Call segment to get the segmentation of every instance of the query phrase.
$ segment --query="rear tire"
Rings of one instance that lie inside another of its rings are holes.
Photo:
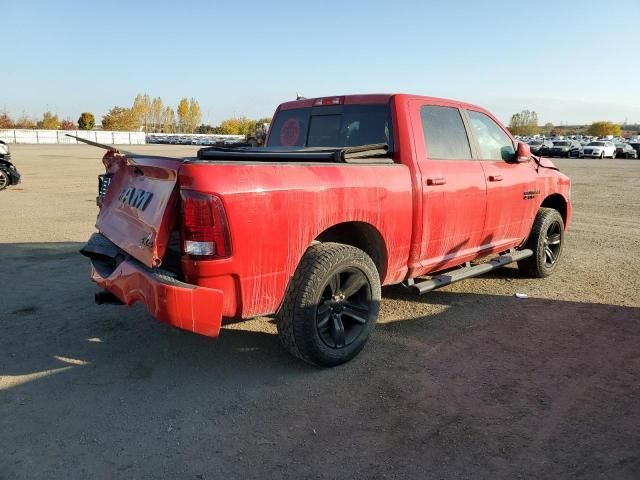
[[[276,316],[279,339],[289,353],[313,365],[332,367],[351,360],[363,349],[376,323],[380,307],[381,291],[379,274],[371,258],[361,250],[351,246],[337,243],[324,243],[311,246],[303,257],[290,282],[282,305]]]
[[[558,265],[564,245],[564,223],[561,214],[556,210],[548,208],[540,208],[534,222],[531,233],[524,247],[533,251],[532,256],[518,262],[518,266],[521,272],[529,276],[537,278],[543,278],[552,274]]]

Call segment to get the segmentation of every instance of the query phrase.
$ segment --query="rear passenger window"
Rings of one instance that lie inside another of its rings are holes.
[[[436,106],[421,106],[421,117],[427,155],[431,159],[471,159],[471,152],[468,137],[458,108]]]
[[[485,160],[494,160],[513,161],[515,158],[515,151],[512,141],[508,135],[504,132],[500,126],[488,116],[479,112],[469,110],[468,112],[472,129],[478,142],[480,159]]]
[[[339,141],[338,138],[340,130],[342,115],[325,115],[321,116],[311,116],[307,144],[320,147],[335,147],[339,145]]]

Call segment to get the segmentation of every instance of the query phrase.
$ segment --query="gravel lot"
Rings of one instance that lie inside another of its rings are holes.
[[[0,194],[0,479],[163,478],[188,479],[237,478],[579,478],[640,479],[640,161],[559,160],[555,162],[573,178],[574,218],[558,273],[544,281],[521,278],[515,267],[415,298],[398,287],[385,288],[381,320],[366,350],[350,364],[323,371],[295,361],[280,348],[269,318],[228,325],[217,342],[156,323],[139,305],[132,308],[94,305],[87,260],[76,252],[94,229],[96,177],[102,171],[101,150],[86,146],[16,146],[12,146],[13,159],[23,176],[23,183]],[[143,146],[131,150],[179,155],[192,154],[196,149],[174,146]],[[528,300],[514,298],[515,292],[528,293]]]

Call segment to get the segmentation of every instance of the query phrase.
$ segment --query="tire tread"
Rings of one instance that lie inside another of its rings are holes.
[[[284,348],[292,355],[310,364],[324,366],[336,365],[348,360],[341,359],[340,355],[336,354],[334,358],[321,361],[314,354],[314,339],[306,333],[304,309],[313,306],[305,303],[322,285],[332,268],[338,263],[350,261],[359,267],[369,271],[370,276],[375,276],[375,282],[371,285],[373,299],[380,301],[380,286],[378,273],[372,259],[361,250],[349,245],[328,242],[313,245],[307,250],[290,281],[282,304],[276,316],[279,339]],[[358,349],[351,358],[357,354]]]
[[[544,263],[544,252],[540,252],[540,237],[546,230],[551,221],[559,219],[564,229],[564,223],[560,214],[557,210],[551,208],[541,207],[538,211],[533,224],[531,232],[523,248],[531,249],[534,253],[532,256],[517,262],[521,272],[529,276],[536,278],[543,278],[549,276],[555,269],[558,262],[556,262],[551,269],[547,268]],[[559,255],[563,252],[561,248]]]

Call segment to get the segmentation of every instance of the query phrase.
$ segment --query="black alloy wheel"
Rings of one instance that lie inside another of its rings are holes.
[[[554,220],[548,227],[543,240],[545,256],[545,265],[548,267],[553,267],[557,261],[562,247],[561,243],[562,241],[562,234],[563,228],[561,220]]]
[[[363,331],[369,319],[372,306],[372,296],[368,281],[363,272],[355,268],[346,268],[335,273],[327,282],[316,310],[316,326],[321,339],[329,348],[340,349],[352,344]]]

